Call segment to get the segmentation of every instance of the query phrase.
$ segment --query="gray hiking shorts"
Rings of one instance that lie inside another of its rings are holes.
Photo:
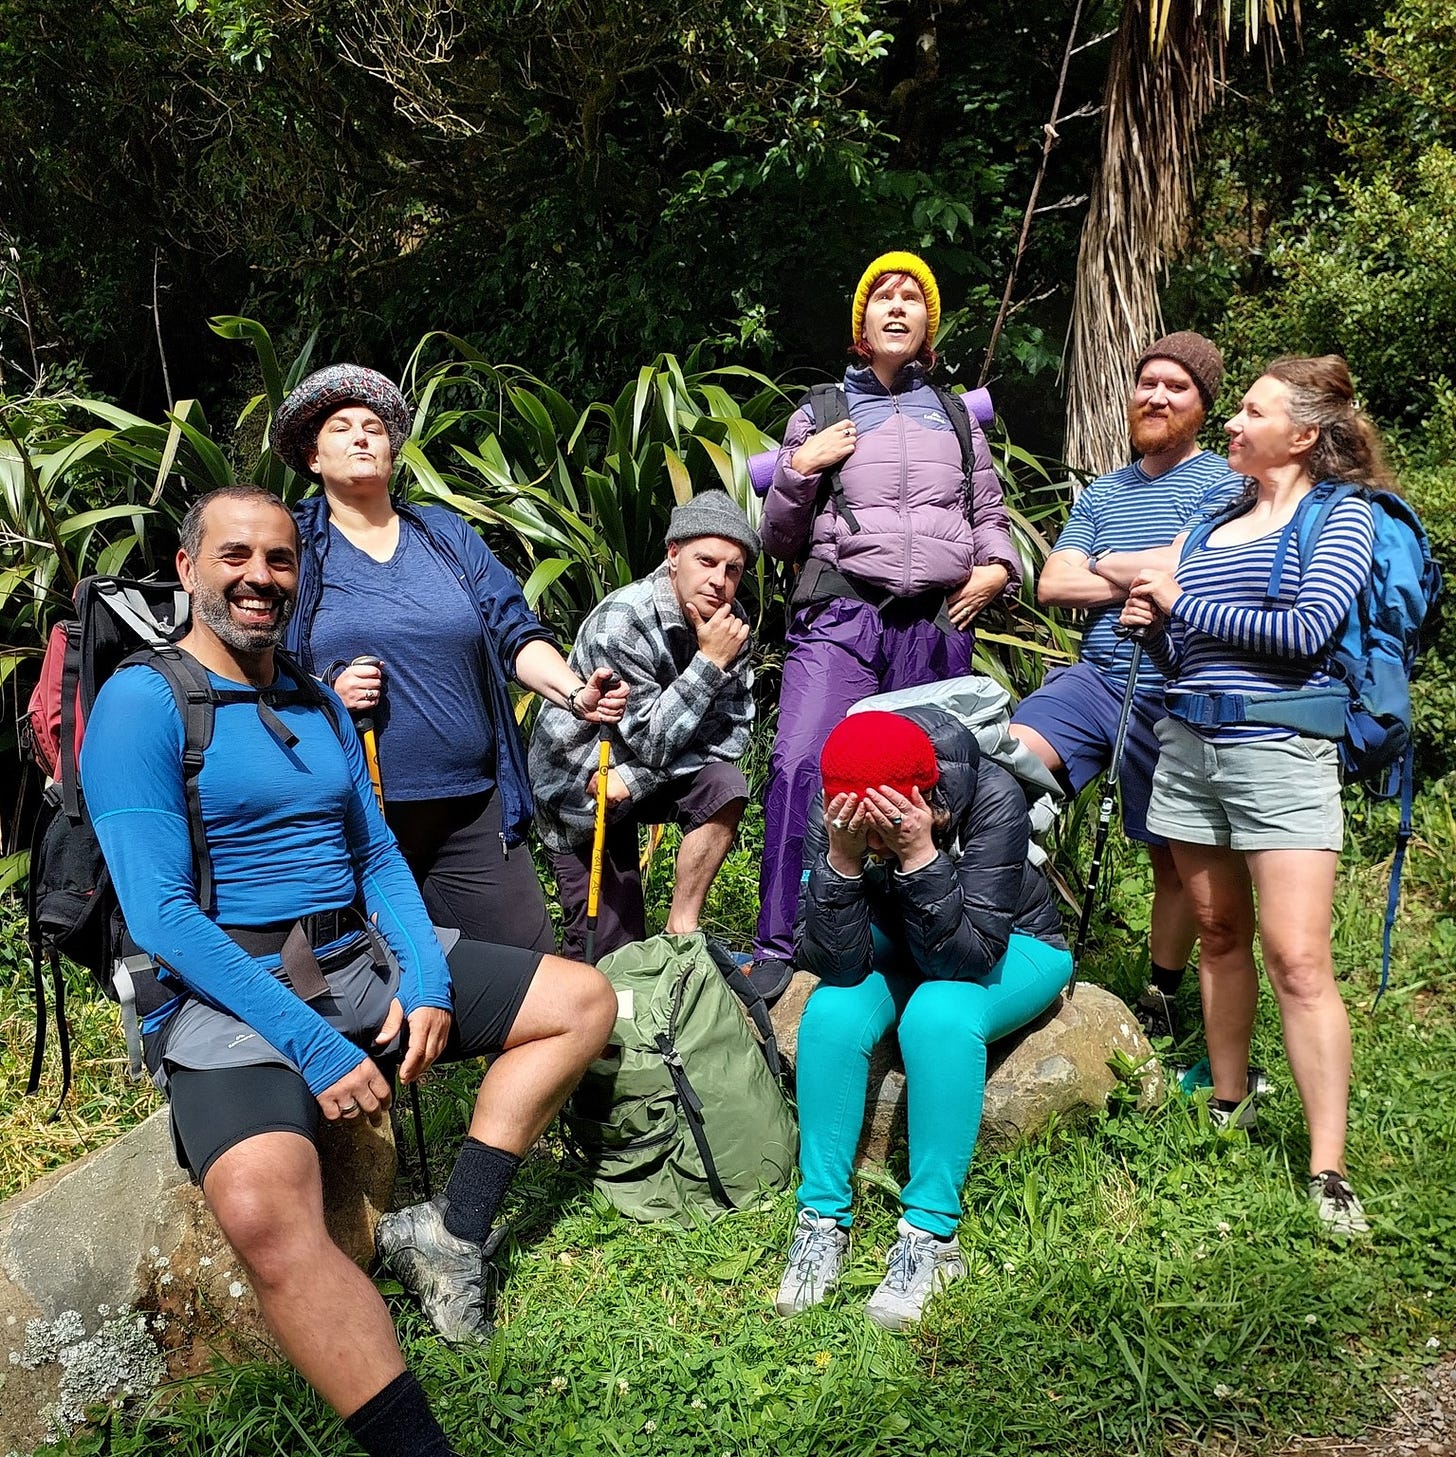
[[[155,1082],[169,1095],[173,1140],[179,1163],[199,1184],[217,1157],[245,1139],[267,1132],[289,1131],[315,1141],[322,1112],[297,1067],[255,1030],[231,1014],[190,998],[162,1027],[144,1037],[145,1060]],[[502,1051],[541,961],[542,952],[459,939],[448,951],[453,1003],[451,1028],[441,1063]],[[377,966],[363,935],[357,951],[348,946],[320,960],[329,991],[310,1005],[372,1057],[390,1079],[405,1051],[407,1031],[382,1050],[372,1046],[397,988],[398,973]]]

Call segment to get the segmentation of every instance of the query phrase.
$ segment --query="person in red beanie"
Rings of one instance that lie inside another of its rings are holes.
[[[1022,791],[1011,775],[981,755],[972,731],[941,710],[922,707],[901,714],[867,711],[846,717],[827,737],[820,759],[822,795],[809,820],[795,938],[796,963],[820,977],[801,1020],[797,1052],[801,1179],[795,1232],[775,1305],[780,1314],[793,1315],[823,1300],[834,1287],[849,1249],[852,1162],[864,1120],[870,1053],[892,1027],[898,1036],[907,1082],[910,1172],[885,1277],[867,1303],[869,1319],[890,1330],[914,1324],[934,1291],[967,1273],[956,1238],[964,1184],[982,1116],[988,1043],[1033,1020],[1054,1002],[1072,974],[1071,959],[1047,881],[1026,859],[1031,830]]]

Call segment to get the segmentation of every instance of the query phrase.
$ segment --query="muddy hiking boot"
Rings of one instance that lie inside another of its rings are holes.
[[[444,1340],[454,1343],[489,1340],[493,1329],[491,1314],[499,1275],[489,1261],[505,1240],[506,1226],[496,1227],[483,1245],[450,1234],[444,1223],[444,1195],[429,1202],[417,1204],[385,1216],[376,1229],[376,1249],[385,1266],[418,1301]]]
[[[1369,1234],[1370,1227],[1362,1206],[1347,1179],[1336,1170],[1324,1170],[1308,1179],[1307,1194],[1318,1216],[1329,1228],[1331,1233],[1347,1236]]]
[[[871,1321],[887,1330],[901,1330],[918,1322],[928,1301],[936,1291],[967,1274],[967,1268],[955,1236],[945,1241],[918,1229],[901,1218],[898,1226],[900,1234],[887,1256],[887,1273],[867,1303],[866,1313]]]
[[[781,1280],[775,1302],[777,1313],[786,1316],[795,1315],[823,1301],[836,1284],[849,1249],[849,1235],[832,1219],[820,1218],[814,1210],[807,1209],[799,1212],[785,1272]]]

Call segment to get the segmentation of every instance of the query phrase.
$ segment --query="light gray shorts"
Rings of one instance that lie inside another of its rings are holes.
[[[1340,851],[1344,842],[1338,752],[1335,742],[1306,736],[1217,744],[1206,741],[1180,721],[1166,716],[1155,726],[1160,749],[1147,818],[1148,829],[1170,840],[1242,850],[1305,849]]]

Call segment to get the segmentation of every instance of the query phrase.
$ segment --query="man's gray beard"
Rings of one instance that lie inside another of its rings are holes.
[[[231,618],[227,597],[197,583],[191,597],[191,610],[194,617],[207,625],[217,638],[230,649],[254,655],[280,645],[296,605],[296,598],[286,596],[282,597],[278,619],[274,625],[265,629],[250,629],[242,627]]]

